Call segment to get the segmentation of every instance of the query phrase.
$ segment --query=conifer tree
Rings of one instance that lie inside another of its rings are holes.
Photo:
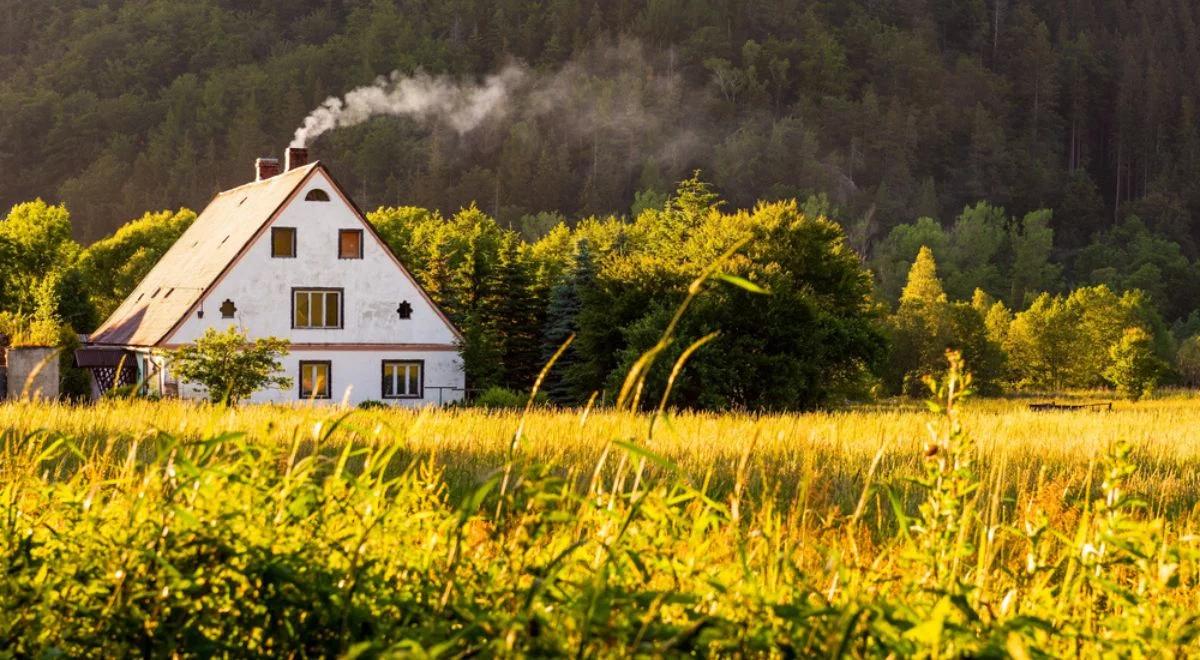
[[[515,232],[507,232],[502,240],[496,268],[495,282],[489,289],[489,299],[486,306],[488,315],[494,319],[494,329],[503,364],[503,384],[511,389],[526,390],[530,388],[540,369],[540,362],[544,301],[539,299],[533,289],[533,277],[521,251],[521,243]]]
[[[926,246],[922,246],[909,272],[908,279],[900,298],[902,308],[906,304],[930,304],[946,302],[946,294],[937,274],[937,266],[932,251]]]
[[[579,329],[579,315],[583,307],[581,291],[596,279],[596,267],[592,257],[590,243],[585,239],[578,243],[573,266],[563,281],[552,287],[546,313],[541,355],[543,364],[549,360],[567,338]],[[576,347],[570,347],[560,358],[548,376],[545,390],[552,401],[565,404],[577,402],[581,393],[576,392],[569,375],[578,359]]]

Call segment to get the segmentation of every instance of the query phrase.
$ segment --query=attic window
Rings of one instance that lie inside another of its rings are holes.
[[[248,197],[247,196],[243,196],[243,198],[239,201],[238,205],[239,207],[245,202]]]
[[[396,310],[401,320],[407,320],[411,319],[413,309],[410,303],[406,301],[402,301]]]
[[[327,202],[331,200],[327,192],[318,188],[314,188],[307,193],[305,197],[305,201],[310,201]]]
[[[356,229],[340,229],[338,235],[338,255],[339,259],[361,259],[363,256],[362,245],[363,231]]]
[[[271,256],[275,258],[294,258],[296,255],[296,229],[292,227],[273,227],[271,233]]]
[[[161,286],[160,288],[156,288],[156,290],[152,293],[151,297],[152,299],[157,297],[157,296],[161,291]]]
[[[230,299],[226,299],[221,305],[219,309],[223,318],[228,319],[234,318],[237,311],[235,304]]]
[[[174,288],[172,288],[168,290],[164,296],[164,300],[170,297],[174,290]]]

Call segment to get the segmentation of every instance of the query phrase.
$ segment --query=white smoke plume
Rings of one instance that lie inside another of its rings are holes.
[[[381,76],[371,85],[356,88],[342,97],[330,97],[304,119],[300,128],[295,131],[291,146],[304,147],[324,133],[336,128],[353,126],[380,115],[406,116],[423,121],[436,119],[445,122],[461,134],[472,130],[489,117],[504,114],[513,91],[525,81],[528,72],[523,67],[512,65],[478,83],[458,80],[443,75],[433,76],[420,72],[413,75],[404,75],[397,71],[388,76]]]
[[[670,51],[650,52],[638,41],[619,37],[592,45],[556,69],[540,69],[516,62],[485,78],[392,73],[342,96],[329,98],[307,116],[295,134],[292,146],[311,146],[318,136],[337,128],[357,125],[382,116],[403,117],[429,130],[404,138],[404,163],[415,168],[435,158],[451,182],[475,168],[509,172],[518,171],[556,179],[538,193],[547,196],[527,202],[529,191],[504,189],[502,200],[490,186],[492,205],[512,201],[514,205],[537,204],[556,209],[564,202],[553,195],[584,194],[583,186],[593,186],[595,199],[615,200],[628,187],[666,190],[698,168],[710,173],[718,170],[715,154],[730,133],[743,124],[721,120],[720,100],[705,82],[687,79]],[[429,204],[465,204],[480,193],[469,185]],[[756,149],[757,132],[734,144],[739,149]]]

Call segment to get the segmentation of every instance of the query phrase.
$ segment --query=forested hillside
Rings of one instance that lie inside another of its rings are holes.
[[[343,2],[336,0],[188,1],[3,0],[0,14],[0,208],[39,196],[68,202],[79,239],[93,241],[149,209],[202,206],[212,192],[247,180],[253,157],[279,153],[302,118],[319,102],[395,70],[482,76],[515,61],[562,82],[554,113],[495,119],[467,134],[390,117],[329,134],[312,146],[355,192],[364,207],[402,203],[453,211],[473,201],[508,225],[537,212],[558,212],[571,219],[590,214],[629,213],[637,199],[656,200],[697,167],[733,205],[827,192],[860,250],[883,238],[894,225],[928,215],[948,222],[968,203],[985,200],[1018,216],[1041,207],[1053,209],[1052,225],[1063,260],[1129,212],[1195,257],[1200,171],[1197,101],[1200,35],[1196,8],[1186,0],[1068,0],[1034,3],[1011,0],[649,0],[519,2],[483,0]]]
[[[420,94],[457,93],[486,104],[435,103],[398,113],[392,98],[384,115],[303,135],[467,336],[464,352],[471,387],[527,387],[535,369],[572,332],[579,336],[550,386],[557,400],[576,403],[607,387],[660,333],[691,279],[738,237],[756,240],[730,269],[775,292],[769,303],[744,292],[712,294],[679,329],[684,340],[727,329],[692,370],[706,374],[677,388],[684,403],[711,407],[810,407],[842,395],[920,390],[919,376],[940,367],[945,346],[960,347],[983,386],[1049,389],[1112,386],[1137,396],[1160,382],[1200,384],[1200,116],[1200,20],[1187,0],[1022,2],[1013,0],[752,1],[702,0],[499,2],[196,1],[66,2],[0,0],[0,209],[11,207],[0,229],[0,313],[0,331],[23,338],[88,331],[121,300],[215,192],[250,180],[255,156],[276,155],[331,97],[357,98],[355,88],[415,83]],[[727,371],[766,355],[762,367]]]

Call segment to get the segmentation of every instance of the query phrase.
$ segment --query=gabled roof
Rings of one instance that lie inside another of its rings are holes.
[[[166,337],[282,207],[319,164],[315,162],[267,179],[250,183],[218,194],[116,310],[89,338],[90,344],[138,346],[154,346]]]
[[[411,275],[324,166],[317,161],[261,181],[252,182],[218,194],[116,310],[89,338],[88,345],[147,347],[159,345],[169,338],[204,297],[236,263],[249,247],[319,168],[337,192],[350,207],[397,266],[413,283],[455,335],[461,340],[461,334]]]

